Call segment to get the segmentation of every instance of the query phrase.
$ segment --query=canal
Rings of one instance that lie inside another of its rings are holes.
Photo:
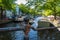
[[[29,40],[60,40],[60,32],[56,31],[51,31],[53,30],[49,31],[50,32],[43,30],[45,31],[35,31],[31,29],[29,33]],[[0,32],[0,40],[24,40],[24,34],[23,29],[22,31],[18,31],[6,32]],[[20,24],[22,23],[10,23],[6,24],[0,25],[0,27],[20,27],[24,26]]]

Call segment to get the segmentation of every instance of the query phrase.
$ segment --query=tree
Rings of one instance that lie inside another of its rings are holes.
[[[35,13],[39,13],[34,10],[36,9],[32,9],[23,4],[20,4],[19,6],[21,11],[26,14],[29,14],[35,16],[37,14]]]
[[[52,15],[53,11],[52,13],[52,10],[44,10],[43,13],[43,15],[47,16]]]
[[[25,4],[28,6],[26,7],[30,8],[34,9],[36,13],[37,14],[41,14],[43,12],[41,11],[42,9],[43,2],[45,2],[45,0],[26,0],[29,2]],[[33,7],[34,8],[32,8],[32,7]]]
[[[59,10],[60,9],[59,5],[60,3],[59,4],[60,0],[56,1],[58,0],[47,0],[45,4],[43,6],[45,10],[52,10],[53,11],[52,16],[53,14],[55,18],[55,20],[58,13],[59,15],[58,10],[59,12],[58,8],[59,6]]]
[[[43,11],[46,10],[51,10],[52,12],[52,16],[53,14],[56,20],[56,16],[59,15],[60,15],[59,13],[60,13],[59,9],[60,11],[60,0],[56,1],[58,0],[28,0],[27,6],[29,6],[29,7],[33,5],[35,10],[38,12],[41,10]]]
[[[17,0],[0,0],[0,5],[1,9],[0,7],[1,13],[1,18],[3,17],[2,13],[3,15],[3,10],[13,10],[15,6],[14,7],[15,3],[13,3]]]
[[[28,14],[29,12],[28,8],[23,4],[20,4],[19,7],[22,12]]]
[[[16,4],[14,2],[17,0],[2,0],[2,7],[4,7],[4,8],[9,10],[12,9],[13,4]],[[7,2],[8,2],[8,3],[7,4]]]

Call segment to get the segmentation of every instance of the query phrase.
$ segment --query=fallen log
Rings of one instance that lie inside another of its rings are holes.
[[[49,30],[56,29],[60,28],[60,27],[46,27],[42,28],[35,28],[37,29],[31,28],[36,31],[43,30]]]
[[[24,32],[24,28],[16,27],[9,27],[5,28],[0,28],[0,32],[6,32],[4,31],[8,32],[13,31],[18,31],[23,30]],[[60,28],[60,27],[48,27],[44,28],[37,28],[35,29],[31,28],[36,31],[43,30],[49,30],[53,29]]]
[[[39,30],[45,30],[56,29],[56,27],[48,27],[44,28],[39,28],[35,29],[38,31]]]
[[[0,32],[4,32],[7,31],[5,32],[15,31],[24,30],[24,28],[14,27],[9,27],[5,28],[0,28]]]

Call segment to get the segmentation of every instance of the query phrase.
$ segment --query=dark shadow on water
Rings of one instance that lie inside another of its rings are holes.
[[[38,31],[39,40],[60,40],[60,31],[56,28],[55,29],[51,29],[47,30]],[[54,25],[50,23],[50,27],[55,27]]]

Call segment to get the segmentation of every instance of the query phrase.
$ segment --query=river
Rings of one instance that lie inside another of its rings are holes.
[[[24,33],[23,30],[22,31],[12,31],[12,32],[0,32],[0,40],[24,40]],[[40,36],[38,36],[38,31],[35,31],[31,29],[29,33],[29,40],[40,40],[41,39],[44,40],[44,36],[47,35],[47,33],[44,33],[44,34],[40,34]],[[57,32],[57,31],[55,32],[52,31],[52,33],[49,32],[49,34],[53,35],[51,37],[52,37],[52,39],[50,39],[50,35],[48,35],[46,40],[59,40],[60,39],[60,34],[59,34],[60,32]],[[20,23],[9,23],[2,26],[1,24],[1,27],[20,27],[21,26]],[[40,31],[41,32],[41,31]],[[43,36],[43,37],[42,36]],[[41,37],[42,37],[42,38]]]
[[[31,28],[29,33],[28,37],[29,35],[29,40],[60,40],[60,33],[57,29],[46,31],[48,30],[36,31],[32,29]],[[6,32],[0,32],[0,40],[24,40],[24,31],[22,30],[23,31],[18,31]],[[0,27],[5,27],[3,28],[10,27],[21,27],[25,24],[17,23],[11,22],[13,23],[11,23],[0,25]],[[34,24],[31,26],[37,26],[35,28],[38,26]],[[39,20],[35,20],[35,22],[37,21]]]

